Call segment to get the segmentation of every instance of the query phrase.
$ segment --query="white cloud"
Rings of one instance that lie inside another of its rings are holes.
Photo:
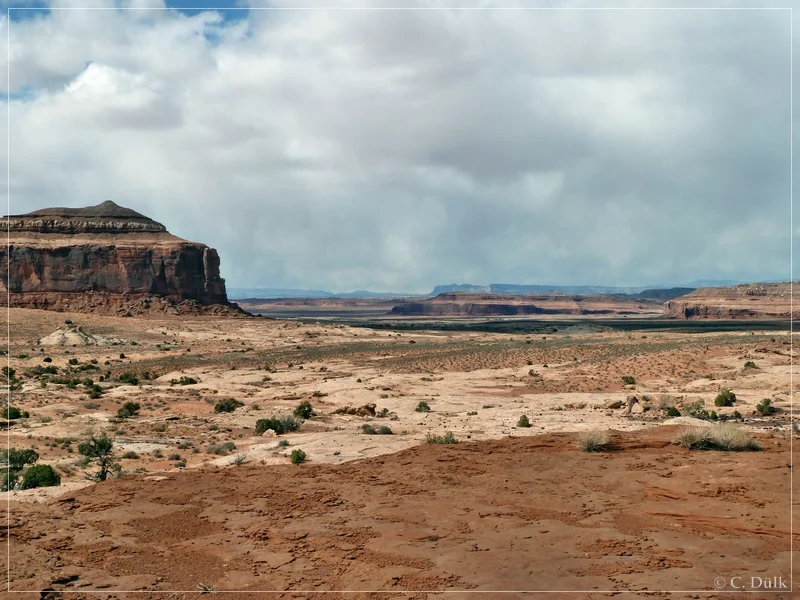
[[[111,198],[164,222],[175,234],[207,243],[221,250],[223,274],[232,285],[345,289],[362,288],[426,291],[437,283],[474,282],[633,284],[706,277],[773,278],[783,275],[788,251],[788,28],[782,13],[631,12],[259,11],[234,22],[210,11],[190,17],[170,11],[67,11],[11,23],[11,212],[22,212],[49,205],[89,205]],[[160,0],[131,0],[127,6],[159,6]]]

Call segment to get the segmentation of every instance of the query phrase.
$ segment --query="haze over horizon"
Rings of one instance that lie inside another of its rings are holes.
[[[427,293],[437,285],[494,283],[631,287],[685,285],[696,280],[768,281],[790,279],[790,44],[788,11],[390,11],[318,9],[306,11],[52,10],[11,12],[10,49],[9,214],[51,206],[88,206],[110,199],[163,223],[173,234],[218,248],[228,287]],[[90,0],[93,7],[180,7],[196,3]],[[66,0],[38,5],[64,8],[87,5],[87,1]],[[614,6],[657,6],[654,2],[629,2]],[[593,7],[589,1],[562,3],[571,7]],[[295,7],[299,4],[278,1],[271,6]]]

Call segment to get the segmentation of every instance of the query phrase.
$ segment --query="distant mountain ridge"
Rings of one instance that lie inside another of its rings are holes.
[[[667,284],[653,284],[645,286],[600,286],[578,285],[532,285],[497,283],[486,285],[464,284],[454,284],[438,285],[429,293],[389,292],[375,292],[367,290],[357,290],[352,292],[336,293],[323,290],[312,290],[288,288],[228,288],[228,297],[235,300],[251,299],[304,298],[392,298],[415,297],[433,297],[443,293],[461,292],[466,293],[501,294],[521,295],[526,294],[538,294],[551,292],[575,295],[623,295],[640,296],[645,298],[669,300],[701,288],[710,287],[728,287],[743,283],[753,283],[734,280],[718,280],[704,279],[679,285]],[[775,283],[779,281],[765,281],[761,283]]]

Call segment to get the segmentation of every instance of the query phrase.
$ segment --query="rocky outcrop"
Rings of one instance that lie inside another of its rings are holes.
[[[773,283],[743,284],[729,287],[703,288],[664,303],[664,315],[671,318],[688,319],[787,319],[800,317],[800,304],[792,311],[790,298],[791,286],[789,282]]]
[[[616,296],[589,296],[560,294],[514,295],[445,293],[429,299],[399,303],[392,308],[391,315],[443,317],[453,316],[470,317],[501,316],[552,315],[593,315],[658,314],[661,305],[647,300],[638,300]]]
[[[188,303],[185,308],[219,305],[229,306],[224,281],[219,274],[220,260],[216,250],[205,245],[184,240],[169,233],[163,225],[136,212],[108,201],[99,205],[80,209],[52,208],[21,215],[6,216],[0,222],[0,227],[9,231],[9,246],[0,250],[0,293],[10,292],[11,306],[57,310],[129,313],[148,304],[175,306]]]

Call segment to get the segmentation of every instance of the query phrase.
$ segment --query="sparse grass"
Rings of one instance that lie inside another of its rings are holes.
[[[454,444],[459,442],[453,433],[448,431],[444,434],[440,435],[429,433],[426,436],[426,443],[431,444]]]
[[[687,428],[681,431],[675,439],[672,444],[691,450],[709,450],[736,451],[759,450],[761,446],[736,424],[721,423],[710,427]]]
[[[578,447],[585,452],[601,452],[607,448],[610,438],[607,431],[600,429],[593,429],[589,431],[582,431],[578,436]]]

